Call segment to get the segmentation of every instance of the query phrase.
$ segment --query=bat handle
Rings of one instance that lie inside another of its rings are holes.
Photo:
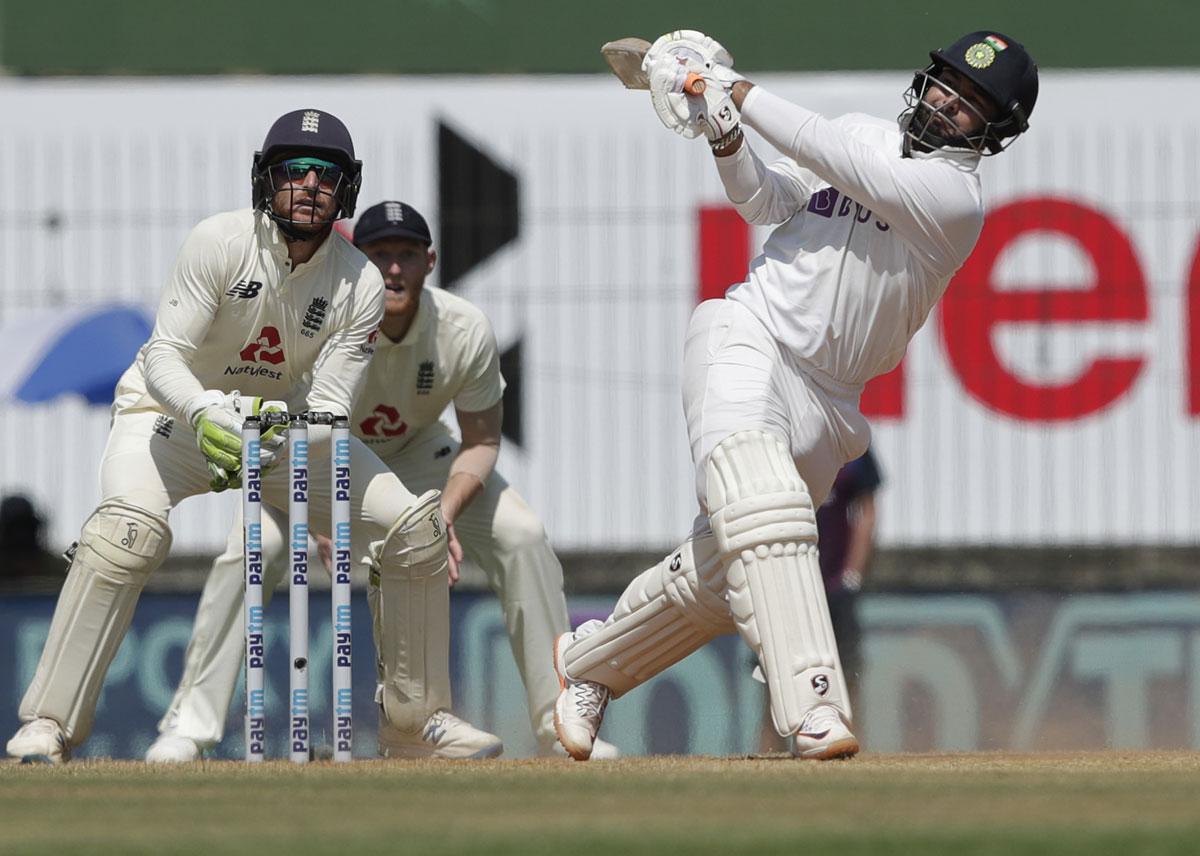
[[[688,94],[696,96],[702,95],[705,90],[706,84],[701,76],[693,72],[688,72],[683,85],[683,91]]]

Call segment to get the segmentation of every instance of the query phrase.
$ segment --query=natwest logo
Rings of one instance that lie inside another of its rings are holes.
[[[395,437],[403,435],[407,430],[407,424],[403,422],[398,411],[393,407],[383,404],[378,404],[374,409],[372,415],[363,420],[360,424],[360,431],[364,436],[379,437]]]
[[[256,339],[239,352],[240,359],[246,362],[257,362],[275,365],[282,363],[285,358],[281,344],[281,338],[277,328],[270,326],[264,326]]]

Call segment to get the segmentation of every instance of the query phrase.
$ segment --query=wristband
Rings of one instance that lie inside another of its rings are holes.
[[[710,148],[715,153],[739,140],[743,137],[743,132],[739,123],[728,132],[722,136],[714,140],[709,141]]]

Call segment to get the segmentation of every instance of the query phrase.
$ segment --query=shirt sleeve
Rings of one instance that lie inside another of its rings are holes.
[[[752,149],[748,141],[744,139],[738,150],[730,156],[716,158],[717,168],[728,198],[748,224],[767,225],[781,223],[794,215],[797,209],[803,206],[816,188],[818,179],[811,171],[800,167],[795,161],[785,159],[766,165]]]
[[[382,278],[373,264],[367,263],[355,287],[351,310],[345,323],[330,335],[314,363],[311,386],[306,400],[310,410],[349,416],[353,413],[353,405],[365,381],[370,360],[374,352],[378,327],[382,319],[384,290]]]
[[[742,119],[781,152],[833,186],[869,207],[917,251],[928,268],[943,275],[957,270],[972,249],[982,226],[982,208],[978,192],[956,167],[924,160],[889,156],[823,116],[755,87],[743,102]]]
[[[471,332],[468,358],[465,363],[465,381],[453,400],[456,409],[468,413],[484,411],[492,407],[501,400],[504,384],[500,369],[498,345],[490,322],[480,313]]]
[[[206,391],[189,368],[193,355],[205,338],[218,311],[228,260],[227,247],[223,236],[210,220],[196,226],[185,241],[160,301],[154,329],[146,346],[144,367],[147,392],[172,415],[190,421],[193,402]]]

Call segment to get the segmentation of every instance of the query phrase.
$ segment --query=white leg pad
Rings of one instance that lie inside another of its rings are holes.
[[[398,730],[411,735],[420,732],[434,711],[450,708],[448,547],[438,491],[428,491],[400,517],[374,551],[376,562],[370,574],[369,602],[371,606],[380,685],[379,699],[389,723]]]
[[[172,537],[166,520],[139,508],[116,500],[102,503],[83,526],[72,564],[59,597],[47,639],[34,677],[21,703],[19,715],[24,722],[43,716],[59,722],[70,745],[80,745],[91,731],[95,709],[109,667],[125,635],[145,581],[167,556]]]
[[[785,737],[798,731],[805,714],[817,704],[833,705],[850,718],[849,703],[828,611],[818,560],[815,514],[806,485],[799,475],[784,439],[766,431],[742,431],[725,438],[710,454],[706,475],[712,527],[725,560],[728,599],[738,631],[756,653],[767,680],[773,721],[778,732]]]
[[[715,637],[735,630],[725,597],[723,567],[711,532],[691,538],[657,565],[638,575],[625,590],[611,616],[594,630],[577,632],[576,641],[563,653],[566,672],[572,679],[597,682],[609,688],[615,699],[694,652]]]

